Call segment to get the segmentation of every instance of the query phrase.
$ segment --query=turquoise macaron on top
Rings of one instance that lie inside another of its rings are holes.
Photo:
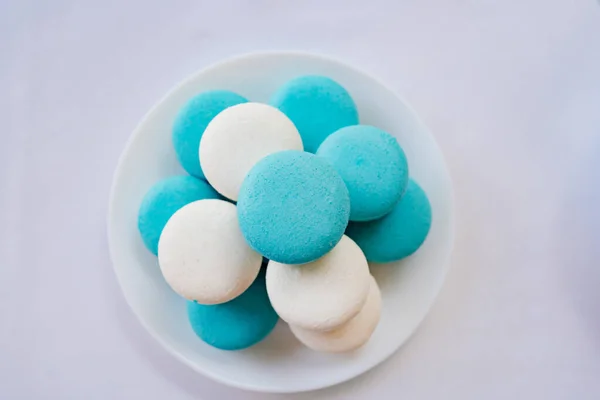
[[[331,250],[341,239],[348,222],[350,210],[350,198],[343,180],[337,172],[326,160],[306,152],[291,150],[272,154],[262,159],[251,169],[241,186],[237,203],[240,228],[250,246],[265,257],[284,264],[303,264],[319,258]]]

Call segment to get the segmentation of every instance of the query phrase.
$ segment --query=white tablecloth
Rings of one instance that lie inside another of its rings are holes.
[[[600,395],[600,142],[600,4],[593,0],[544,0],[302,1],[143,1],[3,0],[0,5],[0,393],[2,399],[351,399],[598,399]],[[108,192],[116,162],[128,136],[145,112],[173,85],[199,68],[226,57],[252,51],[277,49],[307,50],[334,56],[373,73],[404,96],[429,125],[445,153],[454,180],[457,206],[457,238],[452,270],[432,311],[411,341],[382,366],[351,382],[319,392],[294,396],[262,395],[225,387],[197,374],[172,358],[149,337],[126,306],[109,263],[105,233]]]

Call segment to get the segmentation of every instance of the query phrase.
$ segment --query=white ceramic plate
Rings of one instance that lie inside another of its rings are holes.
[[[433,137],[406,103],[377,80],[351,67],[325,57],[296,53],[268,53],[250,55],[229,60],[199,72],[175,88],[147,114],[133,133],[122,155],[114,177],[108,215],[108,239],[114,269],[127,301],[143,325],[158,342],[177,358],[197,371],[223,383],[245,389],[268,392],[297,392],[327,387],[350,379],[372,368],[393,354],[413,333],[430,308],[441,286],[448,268],[453,242],[453,222],[452,185],[442,154]],[[267,339],[252,348],[237,352],[221,351],[206,345],[195,336],[187,321],[185,301],[174,293],[163,280],[155,257],[145,248],[137,231],[137,211],[143,195],[157,180],[184,172],[177,162],[171,142],[171,126],[177,111],[188,99],[200,92],[211,89],[226,89],[234,91],[253,101],[267,102],[271,94],[287,80],[302,74],[321,74],[331,77],[347,88],[357,103],[361,123],[374,125],[395,135],[407,154],[411,176],[420,183],[430,198],[433,212],[433,224],[427,240],[416,254],[400,263],[370,266],[381,288],[383,299],[382,318],[373,337],[363,348],[351,354],[335,355],[319,354],[304,347],[296,341],[285,324],[281,322]]]

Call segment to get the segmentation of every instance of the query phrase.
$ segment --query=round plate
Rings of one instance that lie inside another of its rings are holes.
[[[266,53],[244,56],[226,61],[199,72],[175,88],[146,115],[133,133],[121,157],[114,178],[110,199],[108,221],[108,241],[115,272],[127,301],[143,325],[158,342],[177,358],[197,371],[222,383],[250,390],[269,392],[299,392],[327,387],[350,379],[372,368],[393,354],[413,333],[430,308],[441,286],[448,268],[454,233],[451,180],[441,152],[432,136],[408,105],[379,81],[356,69],[325,57],[296,53]],[[380,285],[383,298],[383,307],[381,320],[371,340],[362,348],[350,354],[332,355],[316,353],[300,345],[282,321],[265,341],[247,350],[235,352],[217,350],[205,344],[195,336],[187,320],[185,301],[171,290],[162,277],[155,257],[144,246],[137,230],[137,212],[143,195],[157,180],[185,172],[178,164],[171,142],[171,127],[177,111],[191,97],[203,91],[213,89],[227,89],[238,93],[252,101],[266,102],[279,86],[289,79],[303,74],[322,74],[339,82],[350,92],[357,104],[361,123],[373,125],[395,135],[407,155],[411,176],[416,179],[428,194],[432,207],[433,223],[427,240],[416,254],[398,263],[371,266],[371,271]]]

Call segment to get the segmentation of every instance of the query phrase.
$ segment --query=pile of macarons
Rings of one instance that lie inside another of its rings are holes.
[[[369,269],[369,262],[382,263],[397,261],[413,254],[425,241],[431,227],[431,207],[426,194],[410,176],[406,155],[394,136],[376,127],[360,124],[357,107],[349,92],[329,77],[311,75],[294,78],[280,87],[267,104],[253,102],[236,93],[224,90],[203,91],[183,104],[173,123],[172,142],[180,164],[189,175],[174,176],[156,183],[144,196],[138,213],[138,228],[145,246],[158,257],[158,264],[165,280],[176,293],[186,299],[189,323],[196,335],[211,346],[226,350],[244,349],[261,341],[272,331],[279,319],[288,323],[293,334],[307,347],[322,352],[343,352],[357,349],[367,342],[377,327],[381,314],[382,300],[379,288]]]

